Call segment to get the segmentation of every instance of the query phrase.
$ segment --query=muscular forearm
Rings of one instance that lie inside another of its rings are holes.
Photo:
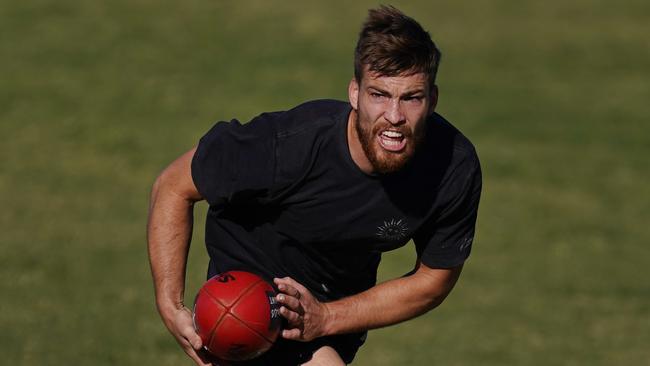
[[[152,189],[147,232],[149,256],[156,296],[156,303],[166,323],[169,322],[165,315],[182,307],[183,302],[186,264],[192,231],[193,215],[193,204],[201,198],[191,180],[190,163],[194,150],[190,150],[165,169],[157,179]]]
[[[193,203],[202,198],[192,182],[190,165],[195,149],[192,149],[173,162],[157,179],[152,190],[147,232],[149,256],[156,295],[156,303],[161,316],[166,326],[182,348],[197,365],[208,366],[213,364],[197,351],[202,348],[202,340],[193,328],[191,312],[183,303],[186,265],[192,230],[193,214]]]
[[[413,274],[386,282],[356,295],[328,303],[321,303],[303,285],[288,277],[274,279],[280,293],[276,298],[281,305],[280,314],[287,319],[288,325],[283,331],[282,336],[289,339],[307,341],[322,336],[364,331],[394,324],[410,319],[431,310],[442,302],[452,289],[460,274],[462,266],[450,269],[432,269],[420,264]]]
[[[324,332],[328,334],[341,334],[378,328],[398,323],[418,316],[436,307],[442,302],[452,289],[460,273],[460,267],[452,270],[436,270],[425,268],[421,268],[412,275],[392,280],[378,285],[360,294],[325,304],[327,315]]]
[[[148,226],[148,249],[158,308],[162,313],[166,307],[173,307],[178,308],[182,306],[186,264],[192,229],[192,213],[193,203],[186,200],[175,194],[159,179],[152,190],[152,195]]]

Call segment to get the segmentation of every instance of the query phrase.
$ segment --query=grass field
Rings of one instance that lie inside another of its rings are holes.
[[[262,111],[284,109],[313,98],[344,98],[358,28],[372,2],[249,1],[245,5],[224,1],[96,1],[5,1],[0,8],[0,288],[0,354],[5,365],[191,365],[164,328],[155,311],[144,238],[149,188],[158,172],[171,160],[192,146],[216,119],[248,119]],[[477,146],[484,169],[484,191],[475,246],[458,286],[441,308],[416,320],[371,333],[354,364],[358,365],[650,365],[650,168],[649,108],[650,92],[650,4],[646,1],[478,1],[473,2],[399,1],[394,4],[421,21],[444,52],[439,78],[441,97],[438,110],[464,131]],[[188,275],[189,301],[204,279],[206,259],[202,242],[204,204],[197,206],[197,219]],[[413,258],[411,246],[386,255],[381,270],[382,280],[409,271]]]

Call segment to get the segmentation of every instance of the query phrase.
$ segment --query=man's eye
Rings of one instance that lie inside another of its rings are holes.
[[[370,94],[372,98],[378,99],[384,97],[384,94],[376,92],[371,92]]]
[[[404,101],[412,103],[418,103],[422,101],[423,99],[423,97],[421,96],[408,96],[403,99]]]

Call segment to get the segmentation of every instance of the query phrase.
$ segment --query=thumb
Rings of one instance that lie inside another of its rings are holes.
[[[201,337],[197,334],[193,326],[185,326],[181,331],[181,335],[187,340],[192,347],[193,349],[198,350],[202,348],[203,344]]]
[[[202,348],[203,344],[201,337],[199,336],[194,327],[194,324],[192,320],[191,312],[188,308],[184,308],[184,311],[181,316],[181,321],[182,325],[179,327],[182,335],[185,339],[189,342],[193,349],[198,350]]]
[[[199,335],[195,333],[193,329],[191,330],[193,331],[187,332],[185,336],[188,341],[195,350],[199,350],[203,347],[203,343],[202,340]]]

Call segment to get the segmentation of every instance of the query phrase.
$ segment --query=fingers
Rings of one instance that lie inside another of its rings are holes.
[[[176,326],[181,337],[185,339],[194,350],[199,350],[203,348],[202,340],[196,332],[192,319],[191,311],[185,307],[178,315],[176,321]]]
[[[280,314],[288,321],[288,325],[291,327],[302,327],[303,323],[304,322],[303,317],[300,313],[293,311],[290,310],[283,306],[283,307],[280,308]]]
[[[283,294],[279,294],[276,298],[278,302],[282,305],[279,310],[280,314],[287,320],[290,327],[301,327],[303,322],[304,310],[299,300],[294,297],[288,296]]]
[[[277,302],[281,305],[279,314],[287,320],[288,326],[282,331],[282,338],[300,341],[309,341],[321,335],[320,331],[321,327],[320,323],[321,305],[307,289],[302,285],[289,277],[275,278],[274,282],[277,286],[280,293],[276,297]]]
[[[214,364],[210,361],[209,361],[207,357],[198,354],[194,349],[190,348],[189,351],[186,348],[186,352],[188,355],[197,365],[202,366],[211,366]]]
[[[294,297],[300,299],[302,294],[310,292],[306,288],[299,283],[294,280],[290,277],[286,277],[282,278],[275,278],[274,281],[280,291]]]
[[[303,317],[305,312],[301,302],[301,294],[297,287],[299,284],[288,277],[280,279],[274,279],[281,293],[276,296],[276,300],[282,305],[279,310],[281,315],[288,321],[290,327],[303,328]]]
[[[231,363],[222,360],[216,357],[210,353],[204,348],[198,351],[197,352],[197,353],[200,358],[202,362],[206,362],[208,365],[215,366],[232,366]]]
[[[190,334],[184,335],[186,334],[181,334],[181,336],[187,345],[189,347],[196,351],[200,350],[204,347],[202,345],[202,341],[199,336],[195,337]],[[196,335],[195,332],[194,335]]]
[[[179,329],[180,336],[184,339],[191,348],[195,350],[199,350],[203,348],[202,340],[195,331],[193,327],[189,328]]]
[[[297,312],[304,313],[299,298],[283,294],[277,294],[276,299],[280,304],[284,305],[290,309]]]
[[[299,329],[295,328],[293,329],[286,329],[282,331],[282,337],[286,339],[299,341],[303,341],[303,332]]]
[[[178,341],[181,346],[185,352],[197,365],[204,366],[209,366],[213,364],[208,359],[203,353],[203,349],[199,350],[195,350],[190,342],[185,338],[179,338]]]
[[[209,358],[207,352],[204,352],[202,340],[195,330],[193,324],[191,312],[188,308],[185,307],[177,312],[174,317],[174,325],[172,329],[173,334],[187,355],[199,366],[209,366],[213,365],[212,361]]]

